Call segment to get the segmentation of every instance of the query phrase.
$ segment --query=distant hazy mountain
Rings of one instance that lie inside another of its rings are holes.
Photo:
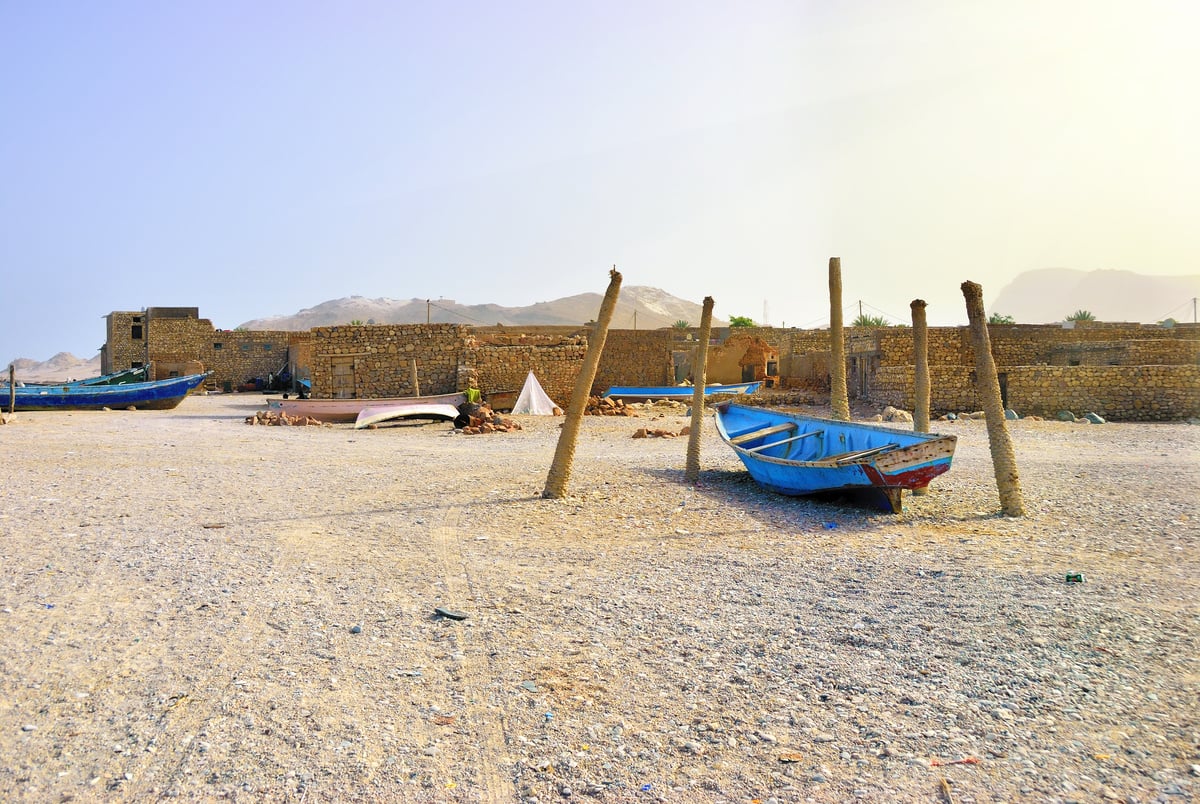
[[[1124,270],[1106,270],[1084,271],[1060,268],[1025,271],[998,292],[994,301],[986,305],[987,312],[1011,316],[1018,323],[1059,323],[1078,310],[1088,310],[1100,321],[1153,323],[1171,317],[1181,322],[1192,321],[1191,300],[1200,295],[1200,275],[1182,276],[1151,276]]]
[[[84,379],[101,375],[101,359],[99,354],[89,359],[79,358],[70,353],[60,352],[48,360],[41,362],[26,358],[21,358],[11,361],[18,382],[59,382],[71,379]],[[3,379],[7,382],[7,373]]]
[[[447,299],[428,300],[422,299],[397,300],[356,296],[327,301],[294,314],[255,319],[241,324],[240,328],[254,330],[301,331],[321,326],[345,325],[353,321],[380,324],[407,323],[452,323],[486,326],[501,324],[506,326],[541,325],[578,326],[595,319],[603,298],[601,294],[587,293],[521,307],[505,307],[493,304],[463,305]],[[670,326],[681,319],[699,327],[702,310],[701,305],[677,298],[659,289],[645,286],[622,287],[612,323],[614,329],[654,329]],[[713,326],[725,326],[728,322],[713,320]]]

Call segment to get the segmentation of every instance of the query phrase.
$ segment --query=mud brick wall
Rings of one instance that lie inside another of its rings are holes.
[[[555,403],[565,410],[570,401],[576,380],[582,368],[587,348],[586,342],[576,339],[576,343],[570,343],[539,346],[510,346],[482,343],[466,349],[465,364],[474,370],[479,387],[485,394],[496,391],[521,390],[529,372],[532,370],[542,387]]]
[[[335,388],[352,382],[350,393],[357,398],[397,397],[414,395],[417,389],[413,387],[411,361],[416,359],[419,390],[423,396],[460,391],[463,374],[459,371],[471,327],[454,324],[378,325],[321,327],[312,329],[311,358],[312,397],[329,398],[335,394]],[[335,366],[350,373],[335,380]]]
[[[658,386],[674,384],[673,351],[686,351],[695,347],[695,342],[679,341],[679,332],[669,329],[659,330],[610,330],[607,334],[605,345],[593,387],[593,393],[599,393],[614,385],[643,386]]]

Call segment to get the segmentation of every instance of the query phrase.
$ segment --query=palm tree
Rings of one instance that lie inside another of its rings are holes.
[[[1079,309],[1065,319],[1067,321],[1096,321],[1095,316],[1089,310]]]
[[[673,328],[682,330],[687,329],[691,326],[690,322],[681,319],[676,321],[672,325]]]
[[[886,319],[882,316],[873,316],[865,314],[859,314],[857,318],[852,322],[851,326],[856,327],[885,327],[889,325]]]

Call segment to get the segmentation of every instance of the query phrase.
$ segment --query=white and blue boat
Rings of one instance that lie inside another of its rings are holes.
[[[753,478],[764,488],[784,495],[798,496],[845,491],[866,498],[884,510],[902,512],[902,491],[926,487],[932,480],[950,469],[957,437],[893,429],[885,426],[805,416],[726,402],[716,406],[714,418],[720,437],[733,449]]]
[[[687,402],[694,398],[695,386],[684,385],[680,386],[612,386],[603,394],[603,398],[620,399],[627,402],[667,399]],[[709,384],[704,387],[704,398],[725,395],[743,395],[755,393],[761,385],[761,381],[730,384]]]

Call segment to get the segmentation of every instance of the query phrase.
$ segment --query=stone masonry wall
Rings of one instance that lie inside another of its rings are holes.
[[[416,359],[419,390],[422,395],[444,394],[462,390],[463,375],[459,371],[470,330],[469,326],[452,324],[377,325],[321,327],[312,329],[311,356],[312,397],[329,398],[339,394],[360,398],[397,397],[414,395],[417,389],[412,385],[412,360]]]
[[[287,366],[289,333],[284,331],[215,330],[208,319],[171,318],[150,318],[147,333],[151,360],[157,364],[173,363],[180,364],[198,360],[211,375],[206,384],[210,386],[234,388],[254,378],[266,378],[269,374],[278,373]]]
[[[1116,421],[1168,421],[1200,417],[1200,365],[1124,366],[1082,366],[1028,366],[1003,368],[1007,405],[1022,415],[1035,415],[1051,418],[1064,409],[1079,414],[1090,411]],[[931,409],[934,413],[973,411],[981,407],[974,390],[973,370],[965,366],[931,366]],[[891,405],[911,410],[914,403],[913,366],[890,366],[880,368],[871,384],[870,399],[880,405]]]
[[[465,364],[474,370],[479,387],[485,394],[496,391],[521,390],[529,372],[533,372],[543,389],[559,407],[565,410],[570,401],[576,380],[582,368],[587,346],[585,342],[540,346],[510,346],[483,344],[468,347],[465,352]]]
[[[106,327],[106,339],[102,359],[102,373],[107,374],[145,364],[148,360],[144,312],[114,311],[107,316]],[[141,328],[141,338],[133,338],[134,326]]]
[[[593,393],[602,392],[612,385],[641,386],[658,386],[674,384],[673,351],[688,351],[696,346],[693,342],[677,341],[679,334],[669,329],[659,330],[609,330],[593,387]]]

